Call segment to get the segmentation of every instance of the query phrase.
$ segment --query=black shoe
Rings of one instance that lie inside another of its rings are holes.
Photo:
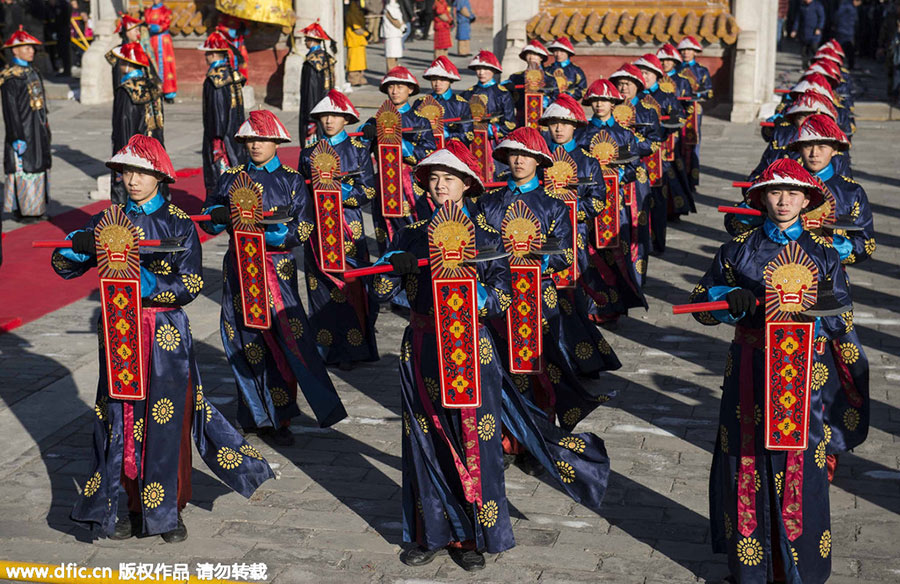
[[[173,529],[160,535],[166,543],[178,543],[187,539],[187,530],[179,511],[177,521],[177,526]]]
[[[295,437],[288,426],[281,426],[271,434],[272,440],[277,446],[292,446],[295,442]]]
[[[406,565],[413,567],[417,567],[426,565],[432,562],[436,556],[445,551],[444,549],[428,550],[421,547],[417,547],[405,551],[400,554],[400,561]]]
[[[129,539],[140,534],[142,530],[142,514],[130,512],[128,514],[118,519],[116,523],[114,534],[108,539],[115,540],[122,540]]]
[[[451,558],[461,567],[467,572],[482,570],[485,566],[485,561],[483,553],[473,550],[466,550],[455,548],[450,550]]]
[[[528,452],[516,454],[515,461],[516,466],[524,473],[531,476],[537,476],[543,473],[544,469],[536,458]]]
[[[512,454],[507,454],[503,453],[503,470],[507,470],[514,461],[515,461],[516,455]]]
[[[165,97],[164,99],[165,103],[169,104],[173,104],[175,103],[175,99],[171,97]]]

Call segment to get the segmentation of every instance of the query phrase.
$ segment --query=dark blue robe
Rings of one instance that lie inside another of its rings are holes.
[[[448,119],[459,118],[461,121],[445,123],[444,128],[444,136],[445,142],[450,139],[456,138],[469,145],[474,138],[473,131],[474,127],[471,110],[468,101],[460,94],[455,93],[449,89],[444,95],[432,93],[432,97],[444,108],[444,119]]]
[[[517,128],[523,126],[525,121],[524,101],[525,91],[524,87],[525,79],[525,70],[517,73],[512,74],[503,84],[511,92],[515,106],[516,117],[515,120]],[[541,92],[543,96],[543,107],[545,109],[555,100],[559,93],[558,85],[554,78],[545,70],[543,70],[544,84]]]
[[[224,169],[247,162],[247,150],[236,140],[235,135],[245,119],[242,88],[246,80],[228,65],[227,60],[223,60],[220,65],[210,67],[203,85],[203,124],[204,132],[202,150],[204,181],[207,194],[213,191]],[[216,141],[220,141],[223,151],[219,152],[215,151]]]
[[[583,70],[568,59],[563,62],[554,62],[545,69],[548,75],[555,79],[559,74],[555,71],[560,70],[567,83],[567,87],[563,92],[568,94],[580,102],[587,88],[587,79]]]

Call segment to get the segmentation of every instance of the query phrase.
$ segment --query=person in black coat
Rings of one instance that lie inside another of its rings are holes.
[[[232,68],[228,55],[228,41],[221,33],[213,31],[199,49],[206,51],[206,60],[209,67],[203,87],[203,122],[204,134],[202,147],[204,182],[208,195],[215,190],[219,177],[231,167],[246,163],[247,159],[246,150],[234,137],[245,118],[242,88],[247,81],[240,73]]]
[[[66,77],[71,77],[72,57],[71,53],[70,32],[71,6],[67,0],[47,0],[44,10],[44,30],[52,65],[54,70]]]
[[[28,33],[20,26],[19,30],[12,34],[2,47],[10,50],[9,63],[0,73],[0,92],[2,96],[2,110],[6,132],[4,144],[4,165],[6,176],[4,188],[4,210],[12,213],[24,222],[34,222],[46,217],[48,194],[47,172],[51,166],[50,144],[51,140],[43,81],[40,74],[32,65],[37,47],[42,44],[39,40]]]
[[[793,24],[790,36],[798,40],[802,46],[803,68],[807,69],[811,57],[817,48],[821,40],[826,21],[824,8],[818,0],[802,0],[797,13],[797,17]]]
[[[334,48],[334,41],[316,21],[299,32],[304,35],[305,44],[308,50],[301,72],[300,91],[299,138],[302,147],[306,145],[307,140],[317,135],[321,138],[321,133],[317,127],[315,119],[311,117],[310,112],[328,93],[334,87],[336,59],[325,49],[325,43],[330,42]]]

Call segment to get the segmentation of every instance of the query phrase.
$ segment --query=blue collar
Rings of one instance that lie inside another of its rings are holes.
[[[640,100],[639,96],[637,95],[629,101],[633,105],[637,105],[637,104]]]
[[[658,90],[659,87],[658,82],[649,88],[644,90],[645,95],[646,94],[650,94]]]
[[[511,192],[515,194],[523,194],[539,188],[539,180],[537,174],[529,181],[521,186],[517,185],[513,179],[507,180],[507,185]]]
[[[557,65],[563,68],[564,68],[570,65],[571,63],[570,59],[566,59],[565,61],[557,62]]]
[[[150,215],[161,208],[165,203],[165,198],[157,191],[156,195],[148,201],[141,205],[136,204],[130,199],[126,202],[125,209],[125,213],[133,213]]]
[[[152,8],[160,8],[165,3],[161,2],[155,2],[152,6]]]
[[[453,96],[453,92],[451,88],[448,88],[448,89],[445,93],[441,94],[433,93],[432,95],[437,98],[439,98],[445,101],[449,101]]]
[[[317,44],[309,49],[307,53],[307,55],[309,55],[316,51],[320,50],[321,48],[321,44]]]
[[[140,69],[136,69],[123,75],[120,79],[120,83],[124,83],[131,79],[144,76],[144,71]]]
[[[209,70],[223,66],[227,64],[229,60],[225,59],[220,59],[213,62],[209,65]]]
[[[804,231],[803,225],[799,218],[793,224],[782,232],[767,216],[763,224],[763,228],[766,235],[770,240],[781,245],[785,245],[791,241],[796,241]]]
[[[466,202],[466,197],[465,194],[462,201],[461,210],[465,216],[471,219],[470,212],[467,207]],[[441,207],[436,206],[432,214],[432,219],[437,213]],[[424,196],[431,196],[426,193]]]
[[[615,118],[611,115],[606,121],[602,120],[595,114],[590,120],[591,124],[597,127],[613,127],[615,123]]]
[[[401,114],[404,113],[408,112],[411,108],[411,103],[407,102],[401,106],[397,107],[397,109]]]
[[[329,138],[328,139],[329,143],[333,146],[341,143],[347,139],[348,137],[346,130],[343,130],[338,134]]]
[[[478,87],[487,88],[497,84],[495,83],[497,83],[496,79],[492,78],[491,80],[486,83],[484,83],[478,82],[477,85]]]
[[[686,66],[692,66],[696,65],[696,61],[695,60],[691,60],[693,61],[683,63]]]
[[[30,63],[24,60],[17,57],[12,57],[12,60],[13,64],[23,67],[29,67]]]
[[[667,72],[667,75],[670,77],[675,77],[673,76],[677,75],[677,68],[673,68],[671,71]]]
[[[833,177],[835,173],[834,168],[833,162],[830,162],[827,166],[813,175],[818,178],[824,182],[826,182]]]
[[[576,148],[577,144],[574,138],[567,143],[561,144],[554,144],[553,147],[555,148],[561,146],[568,152],[570,153]]]
[[[282,166],[279,158],[277,153],[271,160],[262,167],[255,165],[252,161],[248,163],[248,168],[254,170],[264,170],[270,174]]]

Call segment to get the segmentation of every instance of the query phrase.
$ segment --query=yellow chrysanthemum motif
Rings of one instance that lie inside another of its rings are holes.
[[[487,338],[483,337],[479,339],[479,351],[480,361],[482,365],[486,365],[491,363],[493,358],[493,349],[490,340]]]
[[[417,422],[423,434],[427,434],[429,430],[429,424],[428,420],[424,415],[420,413],[416,413],[415,416]]]
[[[349,240],[344,240],[344,249],[345,255],[351,257],[356,256],[357,250],[356,246],[354,242]]]
[[[144,230],[142,227],[136,226],[135,227],[136,231],[137,230],[138,235],[138,239],[142,240],[146,239],[146,235]]]
[[[318,280],[315,276],[311,275],[307,275],[307,286],[310,291],[313,291],[317,289],[319,284]]]
[[[853,329],[853,310],[841,314],[841,318],[845,325],[845,332],[850,333]]]
[[[388,295],[390,293],[394,286],[393,282],[388,278],[381,276],[376,276],[374,283],[374,287],[376,294],[383,297]]]
[[[233,296],[233,306],[235,315],[238,316],[242,315],[243,305],[242,299],[240,293],[238,293]]]
[[[143,441],[144,419],[142,418],[135,421],[133,427],[133,434],[134,440],[139,441]]]
[[[263,458],[262,454],[256,449],[252,446],[245,443],[239,449],[242,454],[251,458],[262,460]]]
[[[580,342],[576,344],[575,351],[576,357],[580,360],[585,360],[589,358],[593,355],[593,348],[590,343],[586,342]]]
[[[242,463],[243,457],[240,453],[229,447],[221,447],[217,453],[217,460],[220,466],[225,469],[228,470],[234,469]]]
[[[491,439],[495,435],[496,423],[494,417],[490,414],[486,414],[478,421],[478,435],[480,439],[486,441]]]
[[[576,453],[583,453],[586,445],[584,440],[580,438],[572,436],[568,436],[563,438],[557,443],[561,446]]]
[[[155,302],[165,304],[176,304],[177,299],[174,293],[170,291],[162,291],[154,296],[152,299]]]
[[[343,291],[336,287],[331,289],[330,294],[331,300],[337,303],[342,303],[346,302],[346,297]]]
[[[819,546],[819,551],[822,558],[826,558],[830,555],[831,551],[832,538],[831,535],[830,530],[825,530],[822,535],[820,539]]]
[[[853,342],[846,342],[840,344],[839,348],[842,361],[847,364],[853,364],[859,359],[860,353],[858,348]]]
[[[784,482],[784,478],[785,474],[782,470],[774,475],[774,481],[777,494],[781,496],[783,492]]]
[[[331,346],[333,339],[332,333],[326,329],[320,329],[316,336],[316,343],[326,347]]]
[[[148,270],[157,275],[167,275],[171,274],[172,270],[170,264],[164,260],[157,259],[150,263]]]
[[[159,506],[165,498],[165,490],[159,482],[153,482],[145,486],[142,496],[142,501],[145,508],[149,509],[153,509]]]
[[[799,564],[799,558],[798,553],[795,548],[791,545],[791,552],[794,564],[797,565]]]
[[[603,355],[610,355],[612,351],[611,347],[605,339],[601,339],[601,340],[597,342],[597,348],[599,352]]]
[[[846,428],[851,431],[855,431],[859,424],[860,420],[860,416],[859,411],[854,408],[848,408],[843,415],[843,421]]]
[[[99,420],[104,421],[107,416],[108,406],[108,402],[106,396],[103,396],[96,401],[94,410]]]
[[[730,540],[733,534],[733,525],[730,517],[727,512],[724,515],[724,527],[726,539]]]
[[[562,481],[563,482],[568,484],[574,482],[576,474],[574,468],[568,463],[564,461],[556,461],[555,465],[558,472]]]
[[[226,336],[229,341],[234,341],[234,329],[231,324],[226,321],[223,321],[223,328],[225,332]]]
[[[84,485],[83,494],[86,497],[90,497],[94,495],[100,487],[101,481],[101,476],[100,472],[95,472],[88,480]]]
[[[387,232],[383,229],[379,227],[375,227],[375,235],[376,241],[381,242],[385,242],[387,239]]]
[[[530,385],[529,378],[526,374],[510,374],[515,387],[521,393],[527,391]]]
[[[202,385],[197,385],[195,388],[195,409],[199,411],[204,408],[203,401],[204,403],[204,394]]]
[[[823,440],[817,444],[814,455],[814,459],[816,464],[820,469],[825,467],[826,461],[826,442]]]
[[[300,222],[298,225],[298,236],[301,241],[306,241],[310,236],[314,228],[314,224],[307,222]]]
[[[761,408],[758,404],[754,404],[754,418],[753,422],[756,424],[760,423],[762,419],[762,412]],[[736,417],[738,422],[742,422],[741,415],[741,407],[740,402],[736,408]]]
[[[189,220],[190,216],[183,210],[175,205],[170,203],[168,206],[168,210],[170,214],[180,219]]]
[[[195,294],[199,293],[203,286],[203,282],[202,277],[196,274],[182,274],[181,278],[186,288],[191,294]]]
[[[250,342],[246,344],[244,348],[245,356],[248,362],[255,365],[262,361],[265,353],[263,347],[258,344]]]
[[[282,407],[288,405],[290,399],[287,391],[283,388],[275,386],[277,387],[272,387],[269,389],[273,404],[277,407]]]
[[[57,253],[54,253],[51,258],[51,263],[54,268],[59,271],[65,271],[71,269],[73,263]]]
[[[823,429],[824,438],[824,442],[826,445],[831,442],[832,434],[832,430],[829,424],[824,424]]]
[[[169,351],[174,351],[179,345],[181,341],[181,336],[177,329],[172,324],[165,324],[156,329],[156,340],[158,345],[163,349]]]
[[[411,357],[412,351],[412,344],[408,341],[404,341],[401,346],[401,353],[400,357],[402,362],[409,362]]]
[[[557,292],[555,287],[549,286],[544,290],[543,295],[543,299],[545,304],[548,308],[553,309],[557,306]]]
[[[416,299],[418,291],[418,275],[407,275],[404,281],[404,289],[406,290],[407,296],[410,301],[414,301]]]
[[[572,307],[571,303],[569,303],[567,299],[563,298],[558,298],[558,303],[560,308],[564,313],[568,315],[572,314]]]
[[[303,324],[301,320],[297,318],[290,318],[288,321],[292,335],[295,339],[299,339],[303,334],[304,329]]]
[[[728,453],[728,428],[724,425],[720,425],[720,429],[719,434],[721,448],[724,453]]]
[[[478,513],[478,519],[482,526],[489,528],[495,526],[499,513],[499,509],[497,503],[493,500],[489,500],[484,503]]]
[[[208,401],[204,400],[205,412],[205,420],[207,423],[211,421],[212,416],[212,412],[213,412],[211,404]]]
[[[276,266],[276,271],[279,278],[286,281],[292,279],[295,273],[295,265],[291,258],[286,257],[279,260]]]
[[[733,371],[733,355],[729,352],[726,357],[725,370],[725,376],[726,378],[731,376]]]
[[[873,255],[877,248],[876,242],[874,238],[870,238],[865,240],[864,245],[865,252],[869,255]]]
[[[551,383],[556,384],[561,381],[562,374],[560,368],[552,363],[547,363],[547,373]]]
[[[744,537],[737,544],[737,554],[740,561],[744,564],[750,566],[756,566],[762,561],[763,555],[763,550],[761,544],[754,538]]]
[[[151,409],[151,414],[155,422],[162,425],[167,423],[174,416],[174,403],[168,398],[161,398],[154,403]]]
[[[578,423],[581,419],[582,413],[581,409],[577,407],[573,407],[565,412],[563,415],[563,422],[567,425],[571,427]]]
[[[430,399],[433,401],[437,401],[440,397],[440,385],[438,381],[434,378],[426,377],[424,381],[425,386]]]
[[[361,331],[357,328],[353,328],[348,331],[347,338],[348,343],[352,346],[360,346],[363,342],[363,336]]]
[[[646,273],[646,264],[645,260],[641,259],[638,259],[635,263],[635,269],[638,274],[642,274],[642,275]]]
[[[360,221],[356,221],[349,222],[349,226],[351,233],[352,239],[356,240],[360,239],[363,235],[363,227]]]
[[[404,432],[406,436],[409,436],[411,431],[410,418],[407,412],[403,412],[403,422]]]
[[[815,362],[812,367],[810,379],[810,386],[813,391],[817,391],[821,389],[827,381],[829,375],[827,367],[823,362]]]

